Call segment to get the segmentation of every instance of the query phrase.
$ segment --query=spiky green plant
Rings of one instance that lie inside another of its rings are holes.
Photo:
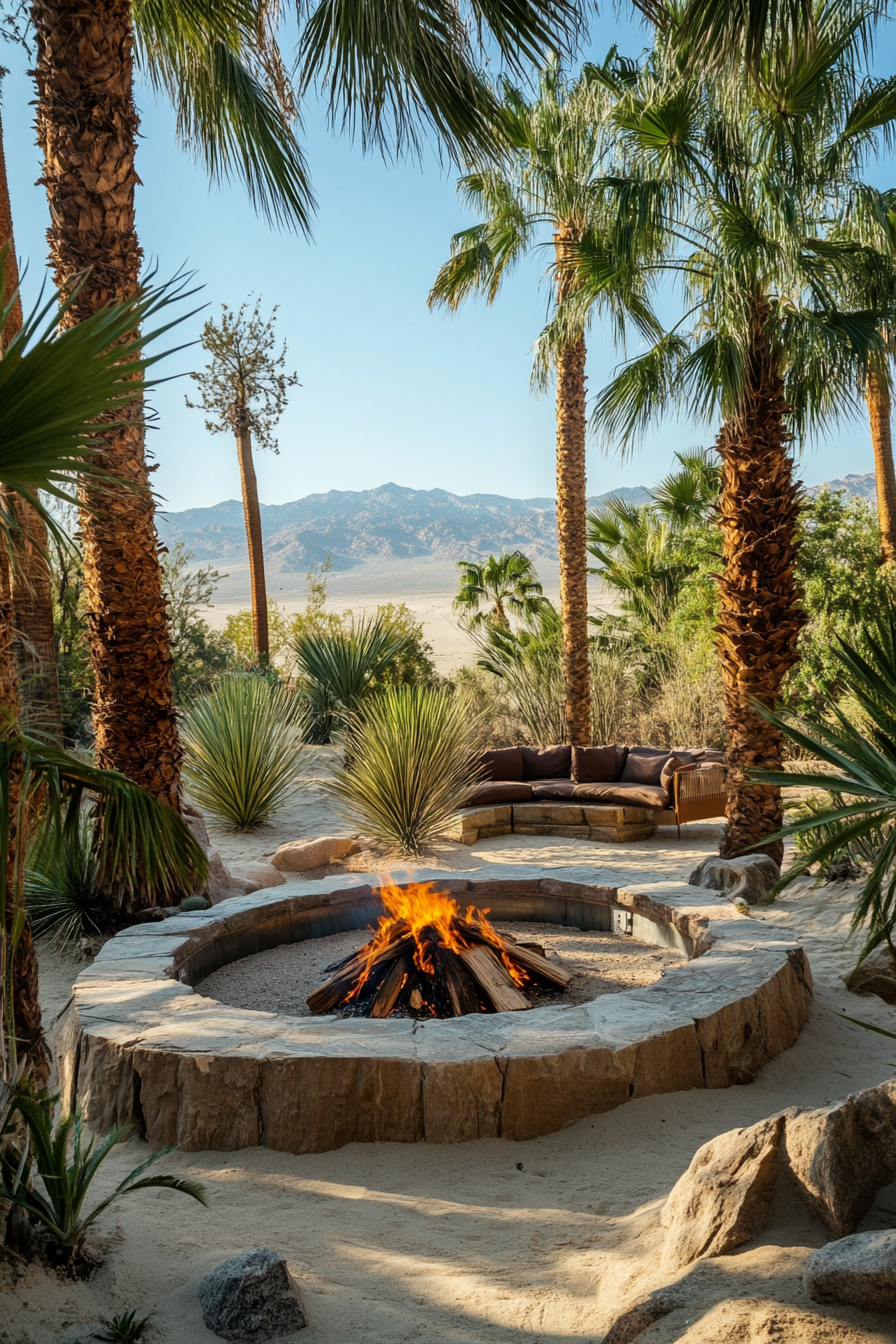
[[[305,707],[287,688],[259,675],[229,676],[192,704],[184,721],[181,735],[185,753],[184,771],[191,797],[200,807],[234,829],[244,831],[263,825],[302,785],[298,777],[306,719]]]
[[[383,614],[356,620],[346,628],[329,631],[308,631],[300,634],[293,643],[302,693],[311,709],[315,724],[314,741],[329,741],[332,732],[351,716],[361,713],[364,702],[376,690],[377,682],[405,655],[409,637]]]
[[[338,769],[326,789],[334,796],[341,810],[374,838],[412,856],[445,833],[455,813],[469,795],[479,775],[473,755],[477,726],[465,706],[449,693],[437,688],[418,685],[391,688],[367,704],[363,718],[355,717],[350,724],[350,766]]]
[[[118,1126],[99,1140],[95,1137],[85,1141],[83,1117],[80,1104],[73,1114],[63,1115],[54,1123],[53,1114],[57,1098],[44,1092],[34,1096],[23,1090],[17,1097],[14,1105],[27,1130],[29,1145],[24,1165],[20,1146],[10,1142],[0,1150],[0,1196],[26,1212],[30,1220],[39,1227],[62,1259],[71,1260],[80,1251],[86,1232],[103,1211],[120,1197],[140,1189],[165,1188],[185,1193],[204,1205],[208,1203],[201,1184],[170,1175],[143,1176],[143,1172],[173,1150],[170,1146],[153,1153],[125,1177],[107,1197],[85,1215],[83,1209],[92,1180],[116,1144],[129,1135],[133,1126]],[[42,1191],[32,1178],[38,1176]]]
[[[82,812],[74,816],[70,825],[61,827],[45,821],[32,847],[25,873],[24,893],[26,905],[36,937],[49,934],[64,944],[88,935],[102,932],[104,923],[105,902],[97,868],[95,845],[95,824],[92,818]]]
[[[135,1309],[127,1313],[118,1314],[103,1323],[103,1333],[94,1334],[92,1338],[107,1344],[134,1344],[143,1337],[146,1328],[151,1318],[151,1314],[143,1318],[138,1318]]]

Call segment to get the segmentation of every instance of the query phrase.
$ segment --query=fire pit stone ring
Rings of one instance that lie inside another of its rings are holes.
[[[432,881],[464,903],[489,907],[491,919],[537,921],[588,929],[629,929],[640,941],[679,948],[690,960],[650,985],[600,997],[588,1003],[432,1020],[281,1016],[231,1007],[194,993],[192,986],[228,962],[286,943],[369,926],[382,912],[376,875],[353,874],[281,886],[223,902],[209,910],[127,929],[105,944],[92,966],[81,974],[53,1032],[64,1105],[81,1098],[94,1129],[133,1122],[153,1145],[176,1144],[187,1150],[230,1150],[259,1145],[296,1153],[330,1150],[351,1142],[458,1142],[484,1137],[532,1139],[644,1095],[748,1083],[769,1060],[793,1044],[807,1016],[813,983],[804,950],[780,930],[743,916],[720,894],[677,882],[599,886],[599,869],[491,866],[469,878],[415,870],[414,881]]]

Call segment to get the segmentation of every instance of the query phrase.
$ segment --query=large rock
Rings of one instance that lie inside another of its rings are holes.
[[[234,885],[218,850],[207,848],[206,852],[208,863],[208,879],[201,893],[208,896],[213,905],[225,899],[241,893],[242,888]]]
[[[804,1285],[810,1297],[817,1302],[843,1304],[881,1312],[896,1312],[896,1231],[888,1230],[853,1235],[830,1243],[810,1255],[804,1274]]]
[[[653,1292],[617,1317],[603,1338],[602,1344],[629,1344],[652,1324],[684,1305],[683,1299],[675,1294],[672,1290],[664,1288]]]
[[[285,884],[287,880],[279,870],[271,864],[261,861],[240,861],[231,863],[228,870],[233,884],[241,886],[247,895],[256,891]]]
[[[887,947],[882,947],[873,953],[845,979],[846,986],[853,993],[864,995],[875,995],[890,1004],[896,1004],[896,967]]]
[[[271,863],[277,869],[283,872],[302,872],[324,866],[358,851],[359,846],[354,838],[342,836],[323,836],[315,839],[290,842],[280,847],[273,856]]]
[[[698,1149],[687,1170],[674,1187],[664,1207],[661,1222],[668,1230],[664,1255],[665,1264],[674,1271],[701,1257],[724,1254],[755,1236],[764,1228],[778,1170],[778,1148],[784,1121],[782,1116],[775,1116],[749,1128],[732,1130],[717,1137]]]
[[[835,1105],[812,1110],[788,1110],[782,1153],[801,1194],[835,1236],[842,1237],[854,1231],[873,1204],[878,1190],[896,1178],[896,1080],[891,1080],[871,1089],[864,1090]]]
[[[199,1297],[206,1327],[226,1340],[253,1342],[295,1332],[308,1324],[304,1308],[284,1257],[266,1248],[257,1248],[232,1258],[212,1271],[199,1285]]]
[[[191,832],[196,840],[207,850],[211,848],[211,843],[203,813],[196,807],[183,802],[181,808],[182,817],[187,827]]]
[[[749,905],[755,905],[765,896],[781,875],[778,866],[768,855],[754,855],[728,859],[713,856],[704,860],[693,870],[688,879],[689,885],[723,891],[732,902],[744,901]]]

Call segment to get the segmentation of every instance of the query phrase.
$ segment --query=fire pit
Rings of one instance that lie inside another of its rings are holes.
[[[65,1105],[80,1095],[97,1130],[133,1121],[153,1144],[177,1143],[187,1150],[227,1150],[259,1145],[294,1152],[322,1151],[354,1141],[453,1142],[484,1137],[531,1138],[650,1093],[748,1083],[768,1060],[793,1043],[806,1017],[812,982],[803,950],[777,929],[741,916],[721,895],[675,882],[606,887],[594,870],[490,866],[471,880],[417,872],[416,881],[447,886],[448,941],[423,934],[438,927],[434,914],[408,910],[408,883],[386,884],[354,874],[288,885],[221,903],[212,910],[126,930],[108,942],[74,987],[72,1002],[59,1019],[54,1044]],[[365,954],[330,972],[327,990],[370,1000],[371,1015],[291,1017],[225,1005],[192,989],[220,967],[282,945],[367,928],[383,919]],[[509,920],[615,932],[686,954],[688,962],[665,970],[657,982],[579,1003],[532,1006],[532,987],[554,963],[493,927]],[[409,1011],[415,988],[421,1003],[414,1017],[374,1016],[406,994]],[[489,971],[470,972],[470,956],[488,960]],[[525,1001],[499,1006],[511,991]]]
[[[437,883],[412,883],[403,888],[388,883],[380,892],[386,911],[372,940],[358,951],[328,968],[334,974],[306,1000],[313,1013],[323,1013],[338,1007],[350,1008],[352,1015],[386,1019],[394,1014],[424,1018],[460,1017],[471,1013],[517,1011],[533,1007],[541,990],[568,986],[572,973],[547,959],[543,947],[499,934],[481,910],[470,904],[463,915],[456,900],[440,891]]]

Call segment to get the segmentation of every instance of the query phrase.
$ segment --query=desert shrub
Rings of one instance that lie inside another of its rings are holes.
[[[375,617],[353,620],[346,626],[329,631],[308,631],[295,640],[292,647],[297,667],[297,689],[309,708],[310,734],[312,742],[329,742],[335,730],[363,712],[366,701],[374,695],[407,651],[407,635],[379,614]]]
[[[100,1341],[104,1344],[135,1344],[144,1337],[145,1330],[151,1319],[151,1315],[138,1319],[135,1309],[127,1313],[118,1314],[103,1322],[103,1334],[94,1334],[93,1339]]]
[[[495,676],[475,665],[461,667],[455,671],[445,684],[454,692],[470,725],[470,730],[475,736],[479,751],[516,744],[526,739],[526,731],[513,706],[503,679]]]
[[[726,747],[726,738],[723,713],[721,674],[714,648],[674,641],[669,642],[652,681],[641,689],[634,732],[630,739],[665,747],[686,746]]]
[[[444,834],[456,812],[470,792],[478,774],[475,763],[476,727],[462,702],[445,688],[421,685],[388,688],[365,706],[364,716],[354,716],[349,725],[349,765],[337,770],[328,788],[344,813],[371,836],[408,854],[415,854]]]
[[[85,1215],[84,1204],[97,1171],[115,1145],[131,1132],[133,1125],[119,1126],[100,1139],[94,1137],[85,1142],[82,1108],[53,1122],[56,1098],[46,1093],[33,1094],[23,1089],[15,1096],[13,1110],[20,1117],[26,1134],[9,1140],[0,1149],[0,1196],[22,1210],[42,1235],[52,1255],[63,1263],[71,1263],[80,1253],[86,1233],[99,1215],[119,1197],[145,1188],[164,1188],[182,1192],[202,1203],[207,1203],[202,1185],[169,1175],[142,1176],[146,1169],[173,1150],[169,1147],[155,1152],[125,1177],[109,1195]]]
[[[173,663],[172,679],[175,702],[183,706],[236,665],[238,654],[235,646],[225,633],[213,630],[199,613],[211,605],[215,590],[223,575],[211,566],[191,568],[193,553],[181,542],[177,542],[161,560],[162,589],[167,602],[167,613]]]
[[[101,931],[104,922],[105,900],[98,868],[95,841],[95,823],[91,817],[79,810],[70,817],[67,824],[58,827],[49,817],[44,820],[30,848],[24,882],[25,900],[35,935],[50,935],[62,942],[70,942]]]
[[[534,614],[516,630],[491,621],[469,631],[479,653],[477,666],[501,681],[504,693],[514,715],[522,726],[524,739],[534,744],[561,743],[566,739],[565,692],[562,663],[562,626],[559,612],[545,598]]]
[[[301,786],[297,778],[306,723],[304,706],[284,685],[272,684],[269,678],[249,674],[228,677],[192,703],[184,720],[181,735],[185,753],[184,772],[192,799],[202,808],[236,830],[248,830],[263,824]]]

